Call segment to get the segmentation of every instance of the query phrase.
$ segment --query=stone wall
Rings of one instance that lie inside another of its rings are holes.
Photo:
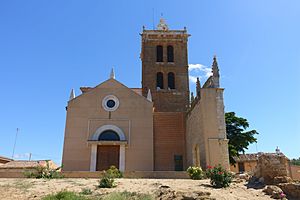
[[[278,185],[282,190],[284,193],[288,195],[289,199],[300,199],[300,183],[292,182],[294,183],[282,183]]]
[[[223,95],[223,89],[219,88],[202,88],[200,92],[201,94],[201,98],[194,106],[189,112],[187,118],[187,163],[189,165],[195,165],[196,157],[197,155],[200,160],[200,164],[202,168],[206,168],[207,165],[215,166],[216,165],[221,164],[224,168],[229,169],[228,141],[226,138],[226,131],[224,110]],[[200,154],[198,156],[195,151],[199,145]]]
[[[259,156],[257,166],[255,170],[254,176],[261,179],[266,184],[273,184],[275,180],[275,177],[288,177],[290,176],[288,159],[285,155],[281,154],[270,153],[266,153]]]

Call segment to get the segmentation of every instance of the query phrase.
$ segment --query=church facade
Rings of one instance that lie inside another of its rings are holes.
[[[187,44],[189,35],[186,29],[180,30],[169,30],[164,20],[160,20],[156,30],[144,30],[141,34],[142,88],[129,88],[115,79],[113,70],[109,79],[94,87],[81,87],[81,94],[75,97],[73,89],[67,107],[67,112],[62,163],[64,171],[103,171],[113,164],[122,171],[183,171],[189,166],[200,166],[205,169],[208,164],[212,166],[220,164],[229,170],[228,143],[226,136],[226,130],[224,114],[223,90],[219,82],[220,77],[217,60],[214,56],[212,67],[212,74],[202,86],[198,78],[196,85],[196,94],[190,97],[189,82]]]

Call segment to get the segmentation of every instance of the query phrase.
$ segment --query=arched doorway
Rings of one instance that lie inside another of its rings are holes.
[[[98,145],[97,150],[97,158],[96,171],[100,171],[109,169],[109,167],[113,165],[119,168],[119,158],[120,146],[118,145]],[[120,138],[116,132],[112,130],[105,130],[107,131],[103,131],[99,136],[98,141],[120,141]]]
[[[116,166],[121,171],[125,171],[125,146],[127,145],[127,141],[124,133],[121,128],[114,125],[104,125],[97,129],[95,133],[90,136],[88,143],[91,148],[90,171],[100,171],[108,169],[112,165]]]

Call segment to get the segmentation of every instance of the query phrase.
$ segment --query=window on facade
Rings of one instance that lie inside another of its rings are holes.
[[[102,132],[99,137],[98,140],[101,141],[118,141],[120,140],[119,135],[115,132],[111,130],[107,130],[103,132]]]
[[[182,155],[174,155],[174,163],[175,167],[174,165],[175,171],[183,171],[183,159]]]
[[[160,89],[163,89],[164,88],[163,79],[163,73],[162,72],[158,72],[157,74],[156,81],[156,87]]]
[[[168,75],[168,88],[171,89],[175,89],[175,76],[173,72],[169,72]]]
[[[157,55],[156,60],[158,62],[163,62],[163,46],[160,45],[156,47],[156,57]]]
[[[168,62],[174,62],[174,51],[173,46],[168,46],[167,49],[167,54]]]

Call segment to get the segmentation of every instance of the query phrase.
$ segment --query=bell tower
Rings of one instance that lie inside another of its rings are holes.
[[[184,112],[187,110],[189,102],[189,89],[188,66],[187,43],[189,35],[185,28],[182,30],[169,30],[168,26],[162,18],[160,22],[155,30],[145,30],[144,26],[141,34],[142,40],[141,54],[142,66],[142,86],[143,96],[147,96],[149,88],[150,89],[156,112]]]

